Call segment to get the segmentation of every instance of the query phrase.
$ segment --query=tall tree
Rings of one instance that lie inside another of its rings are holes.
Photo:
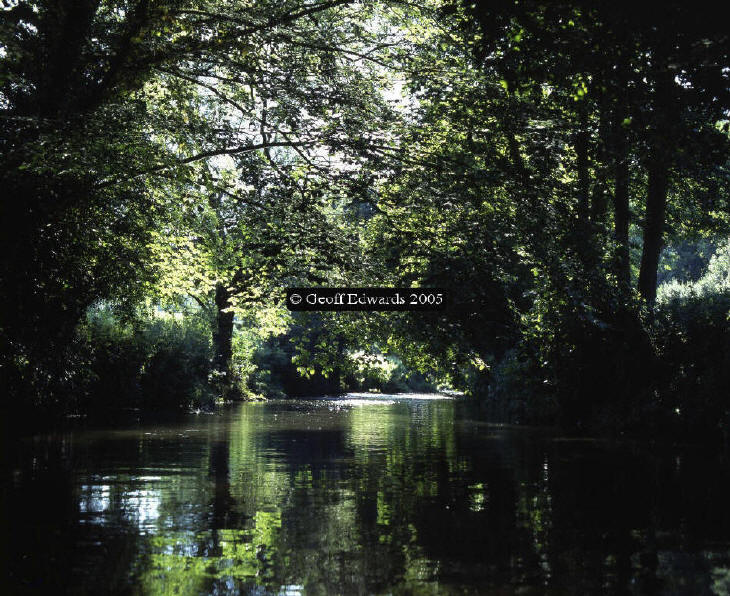
[[[25,0],[2,12],[0,78],[3,82],[0,113],[0,142],[3,152],[2,175],[8,191],[0,207],[3,225],[0,306],[0,329],[2,333],[3,374],[41,381],[62,378],[64,364],[54,353],[70,342],[77,321],[88,306],[101,298],[135,301],[151,278],[149,248],[154,228],[162,226],[175,202],[158,191],[163,185],[199,184],[199,166],[223,156],[239,156],[273,147],[332,147],[338,150],[364,143],[358,122],[373,122],[372,107],[367,105],[367,76],[352,66],[346,75],[338,75],[342,61],[374,63],[380,42],[367,32],[374,7],[346,0],[251,2],[245,0],[148,2],[144,0],[62,2]],[[268,124],[244,117],[245,131],[235,113],[239,106],[250,116],[250,105],[238,101],[255,89],[256,101],[270,101]],[[290,91],[277,102],[276,94],[285,88]],[[347,76],[350,92],[340,85]]]
[[[640,6],[622,2],[606,7],[588,6],[583,3],[507,2],[467,4],[482,31],[481,54],[486,66],[497,68],[512,85],[545,84],[575,100],[574,106],[564,104],[562,121],[575,131],[576,204],[584,209],[587,192],[586,126],[588,113],[600,122],[602,112],[613,112],[611,130],[606,126],[594,142],[603,148],[597,153],[612,157],[614,165],[614,233],[618,246],[618,279],[628,279],[629,187],[632,151],[639,159],[632,162],[635,169],[641,163],[648,179],[644,202],[643,243],[638,290],[648,303],[653,304],[656,292],[656,272],[663,239],[667,198],[671,192],[673,176],[679,174],[678,153],[684,153],[681,175],[692,176],[691,162],[721,164],[725,158],[716,148],[724,139],[713,126],[728,108],[728,82],[721,65],[728,63],[728,37],[712,9],[676,2],[664,3],[659,11],[652,3]],[[714,150],[702,152],[700,145],[707,142]],[[603,175],[610,170],[598,168],[594,173]],[[605,185],[605,181],[596,179],[594,185]],[[573,112],[572,122],[564,119]]]

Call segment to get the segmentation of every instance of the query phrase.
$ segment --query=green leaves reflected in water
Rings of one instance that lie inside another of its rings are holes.
[[[329,401],[300,405],[283,403],[252,404],[242,407],[223,426],[213,421],[207,430],[209,444],[199,453],[199,466],[208,470],[206,479],[197,477],[198,489],[204,491],[209,505],[206,518],[198,520],[199,531],[169,531],[162,527],[149,539],[139,580],[143,593],[166,593],[229,592],[258,585],[274,593],[286,586],[300,586],[309,593],[387,591],[405,582],[415,589],[437,579],[437,568],[419,542],[419,527],[428,515],[423,505],[438,499],[444,470],[459,484],[458,473],[469,466],[457,460],[453,405],[450,401],[425,403],[408,402],[368,403]],[[183,506],[163,491],[161,510]]]
[[[260,511],[255,514],[252,529],[223,529],[192,535],[183,532],[151,537],[149,543],[149,565],[140,579],[143,591],[150,594],[188,594],[203,590],[215,580],[223,583],[238,582],[265,584],[273,578],[273,565],[277,555],[277,544],[281,527],[281,512]]]
[[[723,513],[730,498],[730,472],[702,457],[669,454],[636,450],[608,443],[553,440],[549,434],[490,425],[468,417],[456,402],[388,398],[388,404],[370,395],[365,405],[353,400],[274,401],[243,405],[214,416],[193,416],[178,422],[111,432],[79,432],[26,444],[8,489],[9,530],[14,542],[10,563],[17,594],[53,593],[58,586],[73,594],[426,594],[543,593],[546,588],[563,595],[608,592],[644,593],[662,585],[669,592],[685,584],[696,594],[727,594],[730,547],[730,518]],[[40,531],[28,531],[26,520],[34,519]],[[689,508],[687,503],[707,503],[709,507]]]

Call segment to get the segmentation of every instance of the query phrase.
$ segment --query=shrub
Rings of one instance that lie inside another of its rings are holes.
[[[714,434],[716,438],[727,437],[730,412],[728,393],[730,386],[730,302],[730,243],[726,243],[713,257],[704,276],[695,282],[684,283],[672,282],[661,286],[654,332],[659,352],[667,372],[662,389],[664,400],[664,415],[671,417],[682,432],[692,436]]]
[[[96,412],[117,409],[141,408],[151,410],[210,407],[214,402],[214,395],[209,384],[212,353],[210,329],[205,321],[195,316],[180,319],[160,313],[141,314],[130,320],[123,320],[115,316],[112,308],[102,305],[90,310],[85,321],[79,328],[79,351],[84,354],[81,365],[74,375],[74,386],[77,393],[76,409]]]

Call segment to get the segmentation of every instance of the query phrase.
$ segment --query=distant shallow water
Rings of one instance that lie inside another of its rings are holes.
[[[438,393],[398,393],[392,394],[380,393],[364,392],[360,393],[356,392],[353,392],[345,394],[344,399],[350,398],[355,399],[373,397],[373,396],[390,398],[408,400],[445,400],[454,399],[454,396]]]
[[[389,400],[449,400],[454,399],[454,396],[438,393],[399,393],[391,394],[366,392],[362,393],[353,392],[347,394],[343,397],[335,399],[354,401],[361,400],[378,401],[382,399]]]
[[[341,406],[361,406],[384,405],[392,405],[399,401],[408,400],[451,400],[455,397],[437,393],[401,393],[391,394],[366,392],[362,393],[353,392],[348,393],[343,396],[334,397],[327,400]]]
[[[543,430],[494,425],[475,417],[466,403],[443,395],[360,393],[305,400],[276,400],[237,405],[212,416],[190,415],[172,422],[139,424],[125,428],[69,431],[24,439],[6,456],[2,514],[11,594],[581,594],[603,593],[730,594],[730,472],[726,461],[697,453],[591,440],[571,441]]]

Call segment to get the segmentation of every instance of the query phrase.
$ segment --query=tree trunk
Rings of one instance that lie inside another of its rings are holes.
[[[595,147],[596,174],[591,196],[591,210],[590,217],[592,222],[599,223],[603,221],[606,215],[608,195],[607,180],[609,177],[609,173],[606,163],[606,156],[607,154],[606,145],[610,140],[610,114],[604,101],[602,101],[600,111],[598,135],[598,141]]]
[[[629,247],[629,225],[630,221],[629,200],[629,172],[628,143],[621,125],[622,116],[619,112],[616,125],[614,149],[615,169],[615,186],[613,195],[614,211],[614,234],[617,245],[616,262],[619,282],[629,288],[631,275]]]
[[[657,70],[655,84],[653,108],[653,128],[649,137],[649,154],[647,162],[648,182],[643,244],[638,290],[649,306],[653,306],[656,297],[657,271],[662,246],[666,204],[669,185],[669,171],[674,155],[674,147],[676,140],[673,126],[679,115],[676,110],[676,103],[673,99],[674,75],[667,67]]]
[[[589,216],[589,175],[588,171],[589,163],[588,155],[589,147],[589,134],[586,121],[583,117],[581,123],[581,129],[577,132],[575,140],[575,147],[577,158],[576,164],[578,179],[578,208],[579,218],[582,224],[587,223]]]
[[[216,293],[215,297],[216,307],[216,327],[213,338],[215,351],[214,360],[214,369],[223,374],[223,386],[226,393],[233,385],[233,377],[231,367],[233,350],[232,345],[234,312],[225,310],[231,307],[229,292],[220,282],[216,287]]]
[[[639,292],[649,305],[653,305],[656,297],[657,271],[663,240],[664,219],[668,189],[668,162],[660,156],[652,158],[648,168],[648,184],[642,255],[638,286]]]
[[[631,104],[629,95],[628,86],[630,67],[626,56],[618,54],[615,66],[616,72],[614,106],[611,124],[611,149],[614,171],[614,190],[613,194],[614,216],[614,238],[616,242],[616,252],[615,259],[617,276],[620,287],[628,294],[631,284],[631,267],[629,247],[630,209],[630,196],[629,192],[630,176],[629,162],[630,144],[627,125],[631,123],[629,108]]]

